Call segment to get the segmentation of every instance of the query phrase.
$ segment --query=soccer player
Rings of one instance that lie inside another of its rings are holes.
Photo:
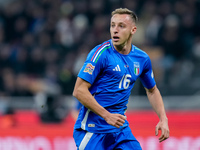
[[[78,75],[73,94],[83,105],[82,109],[81,109],[77,120],[74,127],[74,131],[73,136],[78,150],[140,150],[142,149],[139,143],[134,136],[131,131],[127,120],[125,114],[129,97],[132,89],[136,80],[139,78],[146,90],[147,96],[153,108],[159,117],[159,121],[155,130],[156,135],[158,135],[158,130],[161,130],[161,135],[159,138],[160,143],[169,137],[168,119],[166,115],[162,98],[160,93],[156,85],[154,78],[150,59],[147,54],[132,44],[132,38],[137,29],[136,24],[137,16],[131,10],[124,8],[119,8],[112,12],[112,15],[110,25],[111,40],[106,41],[92,49]]]

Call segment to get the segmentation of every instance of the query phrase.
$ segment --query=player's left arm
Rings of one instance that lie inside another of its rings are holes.
[[[163,100],[159,90],[158,89],[156,85],[153,88],[149,89],[145,88],[147,95],[148,98],[154,110],[158,116],[159,117],[159,121],[157,125],[156,126],[155,133],[157,137],[158,133],[158,130],[161,130],[161,136],[159,138],[159,142],[161,142],[167,139],[168,137],[169,139],[169,133],[168,118],[167,118],[164,106]]]

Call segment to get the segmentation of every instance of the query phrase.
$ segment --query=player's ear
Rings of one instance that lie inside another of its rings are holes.
[[[137,29],[138,28],[134,25],[131,30],[131,34],[135,34],[135,33]]]

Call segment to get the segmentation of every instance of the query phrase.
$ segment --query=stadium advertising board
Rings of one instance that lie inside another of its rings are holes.
[[[0,126],[0,150],[75,150],[76,148],[72,137],[74,121],[69,115],[62,123],[58,124],[47,124],[41,123],[37,115],[32,112],[21,112],[16,114],[15,118],[16,118],[17,123],[14,127],[10,127]],[[131,112],[127,112],[127,117],[131,128],[134,134],[141,144],[143,150],[200,150],[200,112],[184,112],[167,112],[168,117],[169,121],[170,131],[170,138],[167,140],[161,143],[158,142],[158,137],[155,136],[155,127],[158,119],[154,112],[150,111],[135,111]],[[3,118],[0,118],[2,123]]]

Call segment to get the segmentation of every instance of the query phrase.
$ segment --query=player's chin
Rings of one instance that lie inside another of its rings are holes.
[[[115,40],[114,42],[113,40],[113,45],[116,46],[120,46],[121,44],[120,40]]]

